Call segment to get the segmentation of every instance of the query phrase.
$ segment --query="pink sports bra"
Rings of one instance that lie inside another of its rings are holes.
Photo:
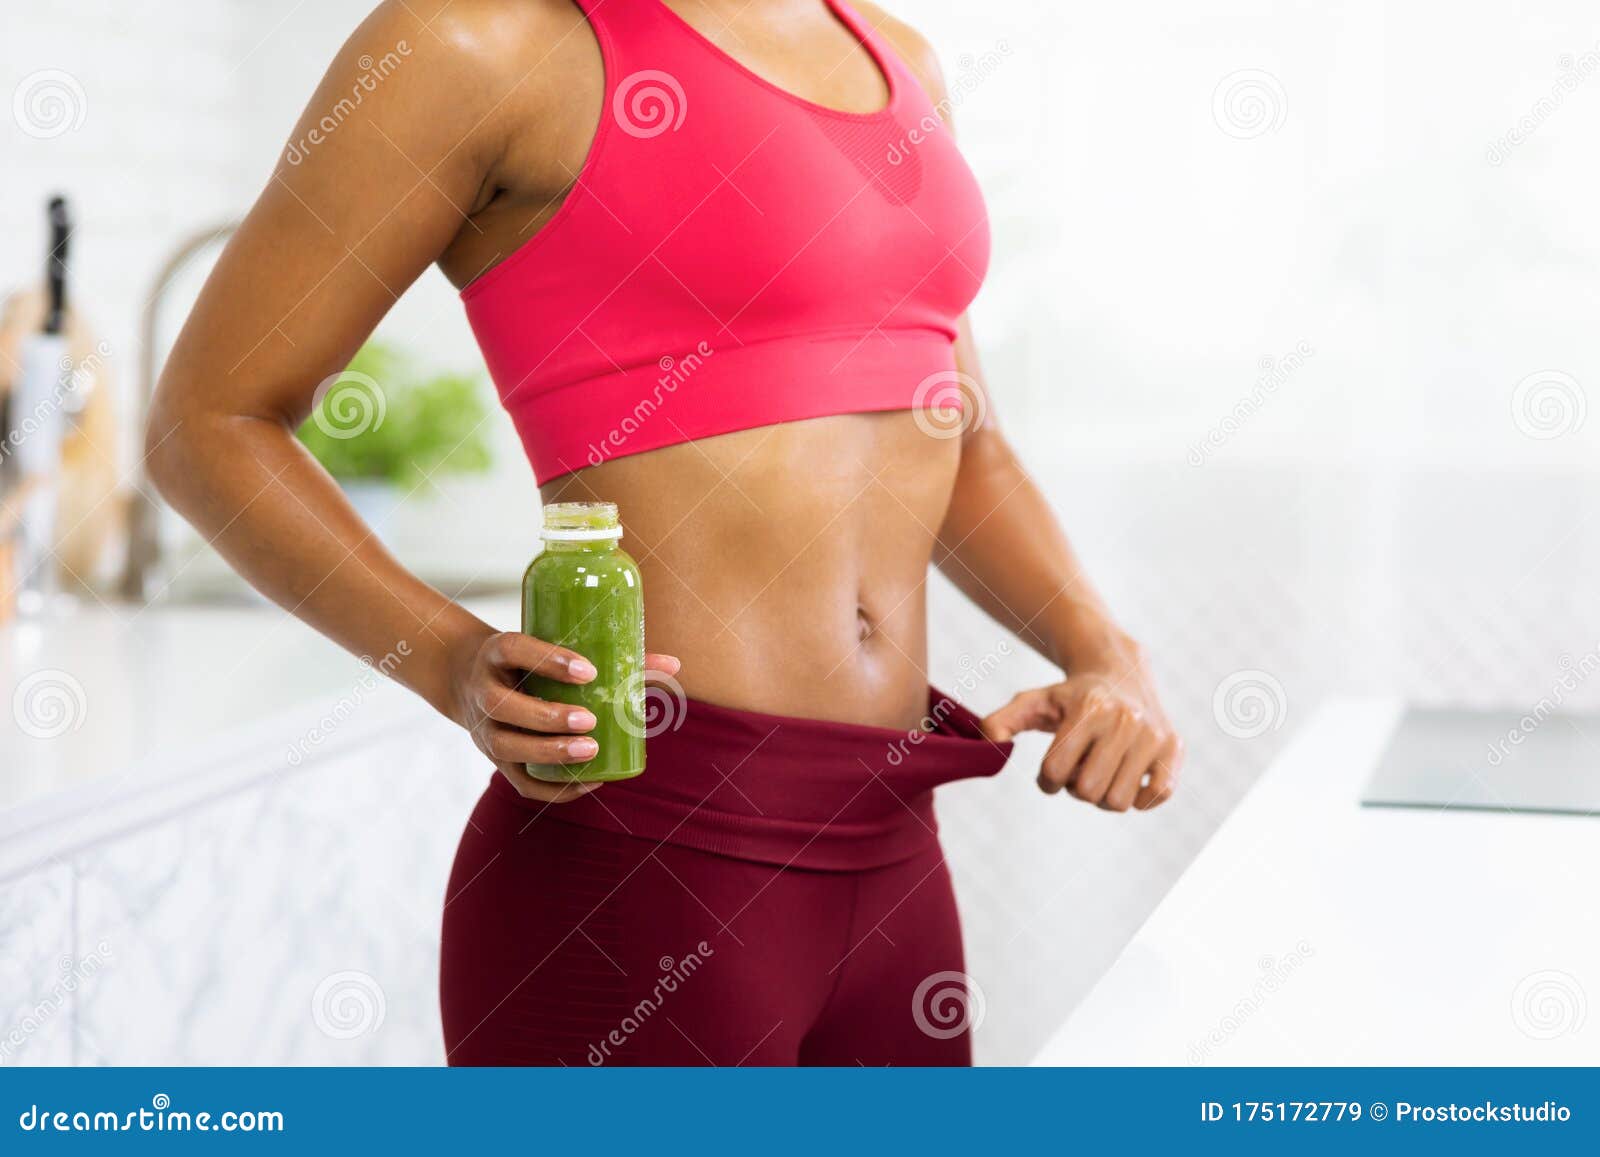
[[[583,168],[558,212],[533,238],[462,291],[467,315],[540,483],[607,460],[723,433],[826,415],[950,407],[957,393],[953,343],[958,319],[977,292],[988,262],[989,235],[981,193],[918,81],[860,16],[839,0],[825,0],[875,60],[890,89],[886,107],[876,113],[852,114],[809,103],[760,78],[717,48],[659,0],[577,0],[599,41],[605,72],[605,107]]]

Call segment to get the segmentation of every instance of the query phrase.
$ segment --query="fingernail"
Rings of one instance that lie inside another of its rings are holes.
[[[598,745],[593,739],[585,738],[580,738],[569,743],[568,748],[569,754],[575,757],[584,759],[593,757],[598,751]]]
[[[595,727],[597,723],[595,716],[587,710],[576,710],[569,713],[567,720],[568,727],[573,730],[587,731]]]
[[[582,658],[575,658],[569,662],[568,669],[570,674],[575,678],[585,681],[591,680],[596,677],[597,671],[593,664]]]

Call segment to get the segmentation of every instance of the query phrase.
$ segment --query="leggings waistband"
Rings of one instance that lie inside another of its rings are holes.
[[[646,771],[635,779],[609,784],[572,803],[550,806],[523,798],[497,773],[489,790],[540,812],[538,822],[568,823],[688,847],[755,862],[824,870],[857,870],[894,863],[921,852],[938,838],[931,797],[936,786],[953,780],[994,775],[1005,765],[1012,747],[983,737],[976,715],[931,687],[924,730],[909,731],[743,711],[690,699],[657,723],[662,729],[646,738]]]

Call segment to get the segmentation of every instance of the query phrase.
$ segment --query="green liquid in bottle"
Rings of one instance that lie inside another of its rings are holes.
[[[526,764],[530,776],[555,783],[622,780],[641,774],[645,766],[644,683],[644,618],[641,578],[635,562],[617,546],[621,533],[616,506],[610,503],[562,503],[544,507],[544,548],[528,567],[523,582],[523,633],[570,649],[592,662],[598,674],[589,684],[568,684],[530,673],[524,677],[521,690],[540,699],[586,707],[598,720],[590,735],[599,744],[596,756],[580,764]]]

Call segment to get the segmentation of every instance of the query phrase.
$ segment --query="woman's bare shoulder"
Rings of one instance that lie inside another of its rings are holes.
[[[868,0],[852,0],[854,7],[892,47],[916,77],[936,104],[946,96],[946,88],[936,52],[930,42],[914,28]]]
[[[400,61],[392,74],[417,99],[437,98],[441,113],[452,106],[479,117],[527,89],[559,54],[584,17],[572,0],[382,0],[352,34],[341,53],[345,58]]]
[[[445,158],[470,159],[477,170],[487,174],[505,154],[509,141],[543,119],[560,118],[567,100],[574,54],[593,49],[586,38],[571,35],[585,19],[572,0],[381,0],[349,36],[332,61],[297,130],[297,136],[332,121],[365,121],[380,131],[372,135],[411,158],[418,167],[428,172]]]

